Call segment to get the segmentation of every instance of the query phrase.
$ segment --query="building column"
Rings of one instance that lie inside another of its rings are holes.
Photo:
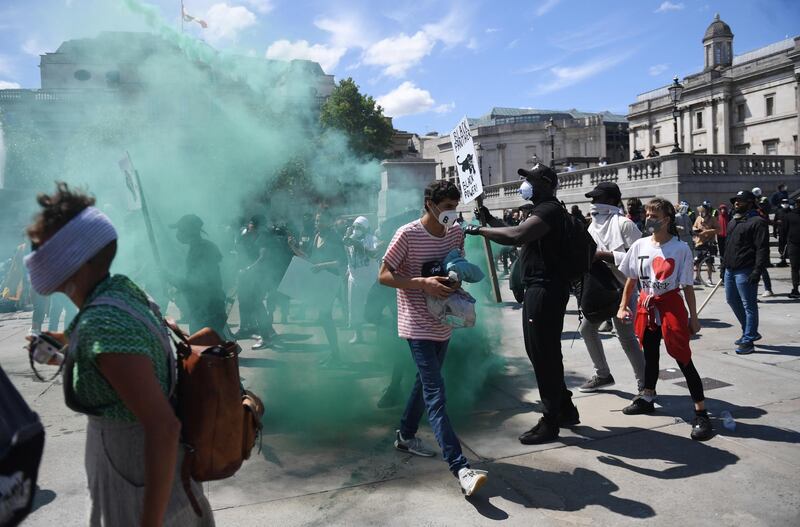
[[[687,152],[694,152],[694,138],[693,133],[694,127],[693,114],[693,110],[691,106],[690,106],[685,109],[684,119],[688,121],[688,129],[686,141],[686,145],[683,149]]]
[[[499,181],[503,182],[507,181],[505,171],[504,152],[506,147],[506,143],[497,143],[496,147],[498,151],[498,170],[500,179]]]
[[[713,153],[717,153],[716,148],[716,135],[714,118],[715,116],[714,107],[715,105],[713,99],[704,109],[704,125],[706,129],[707,144],[706,149],[707,153],[711,154]]]
[[[719,99],[717,106],[717,113],[719,117],[718,140],[718,153],[723,154],[730,154],[730,136],[729,111],[730,99],[726,97],[723,97]]]

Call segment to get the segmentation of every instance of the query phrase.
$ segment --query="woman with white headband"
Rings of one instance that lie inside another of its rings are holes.
[[[212,513],[199,484],[192,482],[192,488],[204,514],[196,515],[181,484],[180,471],[183,449],[179,446],[180,424],[171,406],[169,395],[174,384],[174,360],[157,310],[142,290],[124,275],[110,275],[110,267],[117,251],[117,233],[109,218],[93,206],[95,199],[58,182],[55,194],[38,196],[38,202],[42,209],[27,230],[34,250],[25,260],[33,288],[42,296],[63,291],[80,310],[61,340],[68,343],[64,368],[64,391],[66,404],[74,410],[88,415],[85,461],[90,502],[88,523],[92,526],[214,525]]]

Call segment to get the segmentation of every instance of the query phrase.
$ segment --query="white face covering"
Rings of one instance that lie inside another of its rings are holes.
[[[442,211],[435,205],[431,202],[431,206],[435,208],[439,212],[437,217],[437,221],[447,229],[448,229],[454,225],[457,218],[458,218],[458,214],[456,210],[446,210]]]
[[[524,180],[519,188],[519,192],[521,196],[524,200],[528,201],[532,199],[534,195],[534,188],[532,184],[528,181]]]

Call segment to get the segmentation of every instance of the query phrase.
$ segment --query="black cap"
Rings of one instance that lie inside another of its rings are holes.
[[[557,185],[558,177],[555,171],[546,165],[538,163],[529,170],[522,168],[518,169],[518,174],[525,179],[541,178],[547,181],[555,188]]]
[[[755,195],[749,190],[741,190],[733,197],[729,199],[732,204],[737,200],[742,201],[755,201]]]
[[[198,216],[193,214],[187,214],[180,218],[176,223],[169,226],[171,228],[182,230],[202,230],[203,223],[202,219]]]
[[[601,182],[591,191],[585,194],[585,197],[590,198],[605,196],[616,198],[617,201],[621,200],[621,191],[616,183],[605,181],[607,182]]]

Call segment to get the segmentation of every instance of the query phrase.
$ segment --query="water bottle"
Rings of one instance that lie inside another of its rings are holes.
[[[730,431],[734,431],[736,427],[736,423],[732,415],[729,411],[726,410],[721,412],[720,417],[723,423],[723,426]]]

